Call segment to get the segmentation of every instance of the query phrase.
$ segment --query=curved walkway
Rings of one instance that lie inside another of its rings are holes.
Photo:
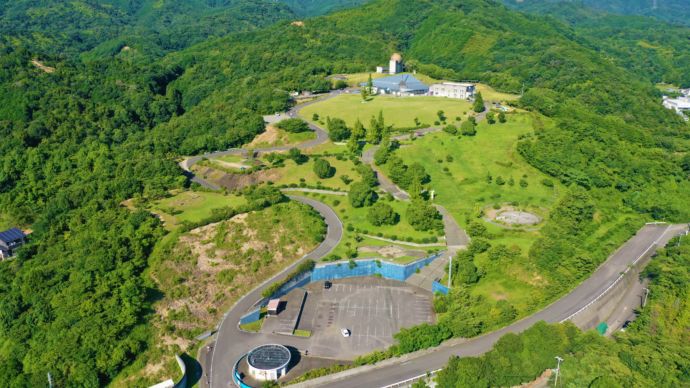
[[[232,367],[238,359],[248,351],[257,346],[268,343],[279,343],[301,349],[304,339],[299,337],[277,335],[273,334],[251,333],[245,332],[239,329],[238,325],[240,318],[258,302],[262,299],[262,293],[270,284],[282,280],[303,261],[311,259],[317,260],[326,255],[337,246],[343,236],[343,226],[335,212],[328,206],[313,199],[291,195],[290,198],[311,206],[321,214],[328,227],[326,237],[318,247],[263,283],[241,298],[224,316],[218,328],[216,339],[210,361],[210,386],[215,387],[225,387],[232,386]],[[208,379],[205,383],[209,383]]]

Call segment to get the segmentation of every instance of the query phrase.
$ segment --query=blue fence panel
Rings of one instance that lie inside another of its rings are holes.
[[[378,260],[359,260],[354,262],[355,266],[350,262],[346,262],[318,265],[313,271],[311,278],[312,282],[324,280],[331,280],[352,277],[372,276],[378,274],[385,278],[400,281],[404,281],[417,271],[437,259],[442,254],[437,254],[406,265],[401,265]]]
[[[432,284],[432,293],[437,294],[435,293],[439,292],[443,294],[446,295],[450,292],[449,288],[443,285],[437,281],[434,281]]]
[[[299,287],[303,287],[312,282],[311,276],[312,274],[310,270],[306,272],[301,274],[296,278],[285,284],[275,293],[269,298],[273,299],[278,298],[289,293],[291,291]]]
[[[261,315],[261,310],[260,308],[256,308],[256,309],[252,311],[240,318],[240,324],[246,324],[258,321],[260,319]]]

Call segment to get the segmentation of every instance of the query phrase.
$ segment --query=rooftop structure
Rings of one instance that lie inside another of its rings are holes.
[[[402,58],[401,54],[397,53],[395,53],[391,56],[389,64],[389,73],[391,74],[395,74],[399,73],[403,71]]]
[[[253,378],[263,381],[274,381],[285,375],[289,364],[291,360],[291,353],[285,346],[277,344],[266,344],[258,347],[250,351],[247,355],[247,361],[249,368],[249,372]]]
[[[267,307],[267,311],[269,315],[277,315],[279,311],[281,300],[279,299],[273,299],[268,302]]]
[[[16,251],[25,241],[26,235],[20,230],[16,228],[12,228],[5,231],[0,232],[0,260],[6,259],[14,255]]]
[[[373,93],[380,94],[389,94],[401,96],[418,95],[423,95],[428,93],[429,89],[427,85],[426,85],[410,74],[400,74],[392,76],[386,77],[373,80]],[[362,86],[366,86],[365,82]]]
[[[677,113],[682,115],[690,113],[690,97],[681,97],[673,99],[665,97],[663,101],[663,105],[668,109],[674,110]]]

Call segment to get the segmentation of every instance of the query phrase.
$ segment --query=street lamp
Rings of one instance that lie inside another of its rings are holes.
[[[554,383],[554,387],[556,387],[558,381],[560,369],[560,365],[563,360],[564,359],[559,356],[556,356],[557,362],[556,374]]]

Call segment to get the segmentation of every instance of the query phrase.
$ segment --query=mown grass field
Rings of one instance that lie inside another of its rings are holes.
[[[471,103],[462,100],[432,97],[410,97],[376,96],[367,102],[363,103],[360,94],[344,94],[337,97],[303,108],[299,114],[306,120],[311,120],[315,112],[323,121],[327,116],[344,119],[349,126],[353,126],[358,117],[367,128],[373,115],[377,116],[382,111],[386,125],[392,125],[397,128],[406,128],[415,127],[415,117],[422,123],[431,126],[438,120],[437,111],[443,110],[449,123],[455,122],[456,115],[464,119],[471,110]]]
[[[398,240],[403,240],[410,238],[415,240],[428,239],[434,237],[441,238],[442,233],[416,231],[407,223],[405,213],[409,203],[398,201],[387,201],[383,199],[378,199],[392,206],[395,211],[400,215],[400,221],[395,225],[374,226],[367,220],[368,208],[353,208],[350,204],[347,197],[325,194],[304,193],[304,195],[320,200],[333,208],[340,218],[344,227],[342,242],[331,253],[344,259],[348,250],[352,250],[362,246],[376,246],[395,245],[388,242],[366,238],[356,238],[361,234],[353,230],[348,230],[348,225],[367,234],[375,235],[379,233],[386,238],[394,237]],[[422,248],[400,245],[402,247],[410,249],[429,250],[433,249]]]
[[[530,165],[515,151],[519,135],[532,132],[532,116],[525,114],[508,115],[508,123],[490,125],[485,122],[480,122],[475,137],[459,137],[440,132],[428,135],[406,143],[396,152],[407,163],[421,163],[433,179],[429,187],[435,191],[435,201],[448,209],[460,223],[464,223],[468,215],[473,216],[482,209],[488,206],[510,202],[537,208],[549,208],[558,197],[561,186],[554,181],[554,187],[546,187],[541,180],[549,178]],[[523,187],[518,183],[523,178],[527,183],[528,187]],[[504,186],[496,183],[500,176],[505,182]],[[491,184],[487,181],[489,174],[492,178]],[[512,177],[514,185],[509,184]]]
[[[212,215],[213,210],[228,207],[234,207],[245,204],[246,201],[244,197],[227,194],[212,192],[184,191],[165,199],[159,200],[153,203],[150,210],[159,215],[165,224],[166,229],[172,230],[179,226],[182,222],[197,222]]]
[[[354,163],[348,159],[344,160],[339,160],[335,157],[322,157],[326,160],[335,168],[335,173],[333,177],[322,179],[317,176],[313,170],[315,158],[311,156],[307,162],[299,166],[291,160],[285,160],[285,167],[274,168],[282,177],[273,183],[279,185],[289,185],[294,184],[299,185],[302,181],[309,186],[315,186],[319,183],[324,187],[343,191],[347,191],[349,186],[340,178],[345,175],[354,181],[360,179],[360,175],[356,172]]]
[[[554,187],[546,187],[541,180],[549,178],[530,165],[515,151],[519,136],[532,131],[532,116],[528,114],[514,114],[508,116],[508,123],[490,125],[485,121],[480,123],[475,137],[460,137],[438,132],[406,143],[397,153],[408,164],[415,162],[422,164],[432,179],[430,186],[436,193],[435,202],[445,206],[460,224],[466,227],[471,222],[481,222],[487,227],[491,245],[502,245],[520,247],[521,255],[507,266],[498,267],[492,264],[486,253],[476,256],[475,263],[485,274],[478,284],[472,286],[472,292],[492,300],[506,299],[521,312],[530,310],[544,287],[549,286],[526,257],[530,247],[540,235],[539,231],[528,228],[511,230],[483,221],[481,211],[499,204],[512,203],[519,208],[528,208],[548,220],[548,212],[563,191],[563,187],[556,181],[552,179]],[[506,182],[502,186],[496,183],[499,176]],[[522,187],[519,182],[522,178],[528,183],[527,187]],[[492,178],[491,183],[487,180],[489,174]],[[513,186],[508,183],[513,178]]]

